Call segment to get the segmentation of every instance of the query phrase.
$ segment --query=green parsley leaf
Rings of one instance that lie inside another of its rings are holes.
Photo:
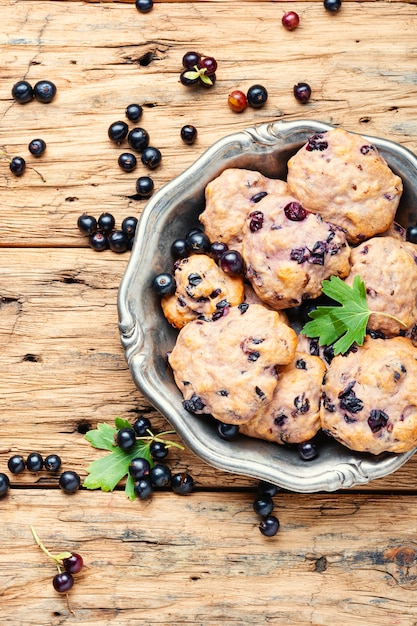
[[[331,276],[330,279],[322,282],[322,292],[340,304],[335,306],[320,306],[308,314],[313,320],[306,323],[301,332],[312,339],[318,337],[320,346],[333,344],[334,355],[343,354],[354,344],[363,345],[369,316],[374,312],[394,319],[405,327],[402,321],[388,314],[369,310],[366,298],[366,287],[360,276],[356,274],[351,287],[337,276]]]

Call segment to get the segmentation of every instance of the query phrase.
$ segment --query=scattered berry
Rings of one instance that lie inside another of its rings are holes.
[[[98,219],[98,227],[102,232],[107,234],[111,232],[113,229],[115,225],[115,219],[113,215],[107,212],[105,212],[100,215]]]
[[[134,479],[137,480],[149,475],[151,467],[149,462],[146,458],[138,457],[132,460],[129,466],[129,472]]]
[[[250,106],[254,108],[260,108],[264,106],[268,98],[268,93],[266,88],[261,85],[257,84],[252,86],[248,89],[247,96],[247,101]]]
[[[8,459],[8,467],[9,471],[13,474],[18,474],[24,471],[25,467],[26,467],[25,462],[22,456],[20,455],[14,455]]]
[[[145,417],[139,417],[133,424],[133,428],[135,432],[138,437],[142,437],[147,435],[150,434],[146,431],[151,430],[151,423],[149,419]]]
[[[303,103],[307,103],[309,100],[311,96],[311,87],[306,83],[301,82],[294,86],[293,90],[294,96],[299,102]]]
[[[16,156],[11,159],[9,166],[11,172],[16,176],[21,176],[24,172],[26,168],[26,162],[24,158],[19,156]]]
[[[33,89],[29,82],[23,80],[17,82],[12,88],[12,96],[15,100],[21,104],[29,103],[33,98],[34,94]]]
[[[213,258],[218,261],[222,255],[224,253],[228,250],[228,246],[226,243],[220,242],[213,242],[210,247],[210,253]]]
[[[273,515],[266,515],[262,520],[259,526],[260,532],[264,535],[270,537],[276,535],[279,529],[280,524],[278,519]]]
[[[194,485],[194,480],[190,474],[186,473],[177,473],[172,476],[171,483],[171,487],[174,493],[181,495],[186,495],[192,492]]]
[[[111,141],[112,141],[118,145],[120,145],[127,136],[128,134],[128,126],[126,122],[122,121],[116,121],[109,126],[108,131],[108,135]]]
[[[141,105],[137,104],[132,104],[128,105],[125,112],[126,116],[130,121],[135,122],[139,120],[142,116],[143,112],[143,109]]]
[[[417,243],[417,224],[415,225],[409,226],[406,231],[406,240],[409,242],[413,243]]]
[[[181,138],[186,144],[191,145],[195,143],[197,136],[197,130],[195,126],[191,125],[184,125],[181,129]]]
[[[131,130],[128,135],[128,142],[131,148],[138,152],[143,152],[144,149],[148,147],[149,143],[149,136],[148,132],[144,129],[140,127],[136,127]]]
[[[150,471],[150,477],[152,485],[156,487],[162,487],[169,486],[171,482],[172,477],[170,468],[167,465],[158,463],[154,465]]]
[[[271,483],[264,481],[260,481],[258,485],[258,493],[260,496],[264,496],[268,495],[272,497],[276,495],[279,491],[279,487]]]
[[[34,139],[29,143],[28,147],[29,151],[33,156],[38,157],[39,157],[45,152],[46,148],[46,144],[44,140],[40,139]]]
[[[254,512],[260,516],[264,517],[271,514],[274,508],[274,503],[272,497],[269,495],[265,495],[254,500],[253,505]]]
[[[147,198],[151,196],[154,190],[154,183],[152,179],[148,176],[142,176],[137,179],[136,184],[136,192],[140,198]]]
[[[318,450],[317,446],[314,442],[310,441],[302,442],[298,447],[298,452],[301,459],[307,461],[316,458],[318,454]]]
[[[119,167],[125,171],[129,172],[134,170],[137,165],[137,161],[136,156],[130,153],[123,153],[119,156],[118,161],[118,163]]]
[[[137,218],[133,216],[129,216],[129,217],[124,218],[121,225],[121,229],[128,239],[132,239],[135,235],[138,220]]]
[[[186,240],[187,239],[179,238],[172,242],[171,247],[171,253],[174,259],[176,260],[180,259],[185,258],[189,255],[190,249]]]
[[[36,452],[31,452],[28,456],[26,460],[26,468],[31,472],[36,472],[34,473],[41,471],[41,470],[43,466],[43,459],[42,455]]]
[[[147,146],[142,152],[141,156],[141,160],[144,165],[151,169],[154,169],[160,164],[162,157],[160,150],[157,147]]]
[[[228,104],[231,110],[238,113],[242,112],[246,109],[248,104],[246,95],[242,91],[238,90],[234,90],[229,94],[228,99]]]
[[[78,228],[81,233],[88,236],[96,232],[97,228],[97,221],[95,217],[85,213],[78,217],[77,224]]]
[[[63,559],[62,563],[64,567],[65,571],[71,574],[76,574],[80,572],[83,567],[84,563],[83,559],[81,555],[77,553],[72,553],[70,557]]]
[[[186,237],[186,241],[189,248],[191,252],[205,254],[209,252],[211,246],[210,241],[206,234],[202,230],[196,229],[189,232]]]
[[[81,484],[81,480],[79,475],[75,471],[67,470],[60,475],[59,480],[59,486],[64,493],[71,494],[75,493],[79,488]]]
[[[173,295],[171,294],[175,293],[176,285],[174,277],[168,273],[161,273],[154,278],[152,282],[152,286],[155,292],[160,296]]]
[[[0,497],[1,497],[5,496],[8,492],[10,487],[10,480],[6,474],[2,473],[0,473]]]
[[[124,427],[119,430],[116,437],[116,443],[122,450],[127,451],[131,449],[135,445],[136,441],[136,433],[132,427]]]
[[[237,275],[242,273],[244,269],[244,261],[242,255],[238,251],[232,250],[228,250],[221,255],[219,259],[219,265],[224,272],[228,274]]]
[[[89,243],[90,247],[96,251],[102,251],[108,249],[109,245],[107,235],[99,231],[98,231],[91,234],[89,238]]]
[[[65,571],[56,574],[53,579],[53,586],[56,591],[60,593],[66,593],[73,587],[74,583],[74,579],[71,573]]]
[[[146,13],[151,11],[153,7],[153,0],[136,0],[135,4],[138,11],[142,13]]]
[[[146,499],[153,495],[153,487],[150,478],[144,477],[137,482],[134,487],[134,491],[135,495],[141,499]]]
[[[61,466],[61,458],[56,454],[51,454],[46,457],[44,461],[44,465],[45,469],[51,472],[55,472],[59,470]]]
[[[225,440],[230,441],[236,438],[239,432],[239,426],[234,424],[227,424],[222,422],[218,422],[217,431],[220,437]]]
[[[34,96],[39,102],[46,103],[50,103],[54,98],[56,94],[57,89],[54,83],[48,80],[42,80],[37,82],[34,86],[33,91]]]
[[[282,20],[282,24],[286,29],[290,31],[294,30],[298,27],[300,19],[299,18],[298,14],[294,11],[288,11],[283,15]]]
[[[342,5],[342,1],[340,0],[324,0],[323,5],[326,10],[330,12],[338,12],[340,9]]]

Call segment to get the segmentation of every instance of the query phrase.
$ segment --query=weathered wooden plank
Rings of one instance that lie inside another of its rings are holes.
[[[0,161],[0,179],[3,205],[9,208],[0,236],[0,246],[19,245],[84,246],[85,242],[75,227],[77,216],[85,211],[97,214],[110,209],[119,221],[128,214],[139,214],[145,202],[133,200],[136,177],[150,172],[142,165],[129,175],[118,169],[117,158],[123,148],[112,145],[106,136],[109,123],[123,117],[126,105],[135,99],[146,105],[141,125],[150,132],[151,142],[163,151],[163,163],[151,173],[157,189],[184,169],[216,139],[254,123],[274,119],[315,118],[361,132],[391,138],[416,151],[417,120],[415,81],[417,8],[412,4],[388,3],[366,3],[366,20],[362,4],[348,3],[338,15],[331,15],[318,3],[291,3],[301,16],[300,28],[290,33],[280,26],[283,4],[261,2],[229,3],[204,2],[158,5],[150,14],[140,15],[131,5],[114,3],[16,2],[6,1],[0,8],[1,29],[0,40],[3,68],[0,90],[0,114],[2,121],[1,144],[9,157],[18,154],[27,157],[28,171],[18,180],[9,173],[7,160]],[[213,90],[190,90],[178,83],[182,54],[192,47],[213,55],[219,60],[218,80]],[[24,77],[33,83],[42,77],[56,81],[58,97],[48,106],[35,102],[22,106],[12,101],[10,91],[15,81]],[[269,90],[268,106],[259,110],[249,109],[236,116],[227,106],[227,94],[234,88],[246,89],[255,82],[263,82]],[[310,83],[314,92],[309,105],[299,105],[292,95],[293,85],[303,79]],[[182,144],[178,131],[184,123],[194,123],[200,132],[195,147]],[[49,146],[41,159],[29,158],[27,145],[34,136],[42,136]],[[401,23],[401,37],[392,25]]]
[[[120,493],[91,495],[83,492],[68,497],[53,490],[12,490],[6,500],[2,500],[2,541],[0,547],[1,624],[25,625],[39,622],[47,626],[65,623],[94,625],[119,624],[280,624],[315,625],[352,624],[413,626],[417,619],[416,587],[417,583],[416,504],[414,497],[375,497],[363,495],[308,496],[284,495],[274,498],[281,528],[276,537],[267,539],[259,533],[250,495],[238,493],[219,494],[195,493],[187,497],[158,493],[152,501],[129,503]],[[64,597],[54,593],[51,583],[55,565],[36,547],[28,525],[34,525],[40,537],[53,553],[69,549],[82,554],[87,564],[69,595],[75,615],[69,614]]]

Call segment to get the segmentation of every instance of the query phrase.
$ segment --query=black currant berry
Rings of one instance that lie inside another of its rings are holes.
[[[138,152],[142,152],[149,144],[149,136],[148,132],[144,129],[139,127],[136,127],[131,130],[128,135],[128,142],[131,148]]]
[[[151,467],[149,462],[146,458],[138,457],[132,460],[129,466],[129,472],[134,479],[137,480],[144,477],[149,475]]]
[[[136,441],[136,433],[132,427],[124,427],[119,430],[116,437],[116,443],[122,450],[127,451],[131,449],[135,445]]]
[[[168,454],[169,450],[165,443],[158,441],[152,441],[150,445],[150,453],[153,459],[156,460],[161,460],[165,459]]]
[[[274,503],[272,497],[269,495],[265,495],[254,500],[253,505],[254,512],[259,515],[263,517],[271,514],[274,508]]]
[[[180,495],[186,495],[192,492],[194,485],[194,480],[190,474],[186,473],[177,473],[172,476],[171,483],[171,487],[173,492]]]
[[[134,492],[137,497],[141,499],[146,499],[153,495],[153,487],[151,481],[149,477],[145,477],[140,479],[135,485],[134,488]]]
[[[307,442],[300,443],[298,447],[298,452],[301,459],[305,461],[311,460],[317,457],[318,453],[318,449],[316,444],[311,441],[305,441]]]
[[[108,243],[108,239],[106,234],[98,231],[91,234],[89,238],[89,246],[96,251],[102,251],[108,249],[109,245]]]
[[[293,90],[294,96],[297,100],[303,104],[307,103],[309,100],[311,96],[311,87],[306,83],[301,82],[294,86]]]
[[[79,475],[75,471],[67,470],[60,475],[59,480],[59,486],[62,490],[64,492],[68,494],[72,494],[76,492],[79,488],[81,484],[81,480]]]
[[[140,198],[147,198],[151,196],[154,190],[154,183],[152,179],[148,176],[142,176],[137,179],[136,184],[136,192]]]
[[[342,5],[342,1],[340,0],[324,0],[323,5],[326,10],[330,12],[338,12],[340,9]]]
[[[42,455],[36,452],[31,452],[28,456],[26,460],[26,468],[31,472],[38,472],[42,469],[43,465],[43,459]]]
[[[210,251],[210,255],[217,261],[219,260],[223,253],[224,253],[228,250],[228,246],[226,243],[220,242],[214,242],[211,244]]]
[[[194,68],[195,65],[199,66],[199,64],[201,60],[201,56],[198,52],[192,51],[188,51],[190,52],[185,53],[182,59],[182,64],[184,68],[189,69],[189,70]]]
[[[135,122],[139,120],[142,116],[143,112],[143,109],[141,105],[137,104],[132,104],[128,105],[125,112],[126,116],[130,121]]]
[[[181,238],[178,238],[172,242],[170,250],[172,255],[175,260],[185,258],[189,255],[190,249],[186,240]]]
[[[109,126],[108,131],[108,135],[109,139],[118,145],[120,145],[127,136],[128,134],[128,126],[126,122],[122,121],[116,121]]]
[[[66,558],[62,561],[65,571],[71,574],[76,574],[80,572],[84,565],[84,561],[81,555],[77,553],[72,553],[71,556]]]
[[[262,520],[259,526],[260,532],[265,536],[270,537],[276,535],[279,529],[280,524],[278,519],[273,515],[266,515]]]
[[[45,469],[51,472],[55,472],[59,470],[61,466],[61,458],[56,454],[51,454],[46,457],[44,461],[44,465]]]
[[[73,587],[74,583],[74,579],[71,573],[67,572],[66,570],[55,575],[53,579],[53,586],[56,591],[60,593],[66,593]]]
[[[25,467],[25,462],[22,456],[20,455],[14,455],[8,459],[8,467],[9,471],[13,474],[18,474],[24,471]]]
[[[156,168],[160,163],[162,158],[162,154],[158,148],[151,146],[147,146],[143,151],[141,155],[141,160],[144,165],[151,169]]]
[[[194,144],[197,138],[197,130],[195,126],[191,125],[184,125],[181,129],[180,134],[182,139],[186,144],[190,145]]]
[[[260,108],[264,106],[268,98],[268,93],[266,88],[261,85],[258,84],[251,86],[247,92],[247,100],[248,104],[254,108]]]
[[[227,424],[219,421],[217,428],[218,435],[225,440],[230,441],[236,438],[239,432],[239,426],[232,424]]]
[[[135,216],[130,216],[123,219],[121,226],[122,231],[126,235],[128,239],[132,239],[135,235],[138,220]]]
[[[259,496],[267,496],[267,495],[272,497],[276,495],[279,491],[279,487],[271,483],[264,481],[259,481],[258,486],[258,492]]]
[[[138,11],[142,13],[146,13],[152,10],[153,6],[153,0],[136,0],[135,4]]]
[[[222,254],[219,259],[219,265],[224,272],[228,274],[237,275],[242,273],[244,268],[244,261],[242,255],[238,251],[232,250],[228,250]]]
[[[172,295],[176,289],[176,283],[174,278],[171,274],[167,273],[162,273],[156,276],[155,276],[152,282],[152,287],[156,293],[160,296]]]
[[[9,166],[11,172],[16,176],[21,176],[24,172],[26,168],[26,162],[24,158],[19,156],[16,156],[11,159]]]
[[[10,487],[10,480],[6,474],[2,473],[0,473],[0,497],[2,497],[6,495],[7,494]]]
[[[186,241],[189,248],[192,252],[196,253],[205,254],[210,251],[211,244],[209,239],[205,233],[198,229],[189,232],[186,236]]]
[[[150,477],[152,485],[156,487],[162,487],[169,486],[171,482],[172,477],[170,468],[166,464],[156,463],[150,471]]]
[[[137,161],[136,156],[130,153],[123,153],[119,156],[118,161],[118,163],[119,167],[125,171],[129,172],[134,170],[137,165]]]
[[[46,144],[44,140],[40,139],[34,139],[29,143],[28,147],[29,151],[33,156],[38,157],[39,157],[45,152],[46,148]]]
[[[98,229],[107,234],[111,232],[113,229],[115,225],[115,219],[113,215],[111,213],[105,212],[100,215],[98,219]]]
[[[119,253],[123,253],[127,251],[129,247],[129,240],[126,234],[121,230],[117,229],[113,231],[108,235],[108,240],[109,248],[114,252]]]
[[[87,235],[87,236],[93,234],[97,229],[97,221],[95,217],[85,213],[78,217],[77,224],[78,228],[82,234]]]
[[[142,437],[148,435],[148,429],[150,432],[151,428],[151,423],[149,419],[145,417],[139,417],[133,424],[133,428],[135,432],[138,437]]]
[[[12,96],[15,100],[21,104],[29,103],[33,98],[34,94],[33,93],[33,89],[29,82],[24,80],[16,82],[12,89]]]
[[[417,224],[415,225],[409,226],[406,231],[406,240],[409,242],[416,244],[417,242]]]
[[[56,94],[57,89],[54,83],[48,80],[39,80],[34,86],[33,90],[34,96],[39,102],[46,103],[50,103],[54,98]]]

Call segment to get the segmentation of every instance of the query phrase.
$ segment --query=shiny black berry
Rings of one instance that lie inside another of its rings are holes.
[[[113,215],[107,212],[105,212],[100,215],[98,219],[98,229],[105,233],[110,233],[113,229],[115,225],[115,219]]]
[[[136,127],[131,130],[128,135],[128,142],[131,148],[138,152],[142,152],[149,144],[149,136],[148,132],[144,129],[139,127]]]
[[[153,6],[153,0],[136,0],[135,5],[137,10],[142,13],[146,13],[152,10]]]
[[[266,515],[262,520],[259,526],[260,532],[264,535],[270,537],[276,535],[279,529],[280,524],[278,519],[273,515]]]
[[[129,217],[124,218],[121,225],[121,228],[125,235],[126,235],[128,239],[132,239],[135,235],[138,220],[137,218],[133,216],[129,216]]]
[[[247,93],[247,100],[248,104],[254,108],[260,108],[264,106],[268,98],[268,93],[266,88],[261,85],[257,84],[250,87]]]
[[[153,492],[153,487],[151,481],[149,477],[145,477],[140,479],[134,486],[134,492],[137,497],[141,499],[146,499],[152,496]]]
[[[129,240],[126,234],[120,229],[113,230],[108,236],[108,240],[109,248],[114,252],[118,253],[122,253],[127,251],[129,247]]]
[[[157,148],[152,146],[148,146],[142,151],[141,158],[142,163],[149,168],[152,169],[156,168],[160,164],[162,157],[160,150]]]
[[[142,116],[143,112],[143,109],[141,105],[133,103],[133,104],[128,105],[125,112],[126,116],[130,121],[135,122],[139,120]]]
[[[185,258],[189,255],[190,249],[186,239],[182,238],[178,238],[172,242],[171,247],[171,253],[174,259],[176,260],[180,259]]]
[[[324,0],[323,5],[326,10],[330,12],[338,12],[340,9],[342,5],[342,1],[340,0]]]
[[[9,166],[10,170],[16,177],[22,176],[26,168],[26,162],[24,158],[19,156],[16,156],[11,159]]]
[[[239,251],[232,250],[228,250],[221,255],[219,259],[219,265],[224,272],[228,274],[237,275],[242,273],[244,269],[244,261],[242,256]]]
[[[152,286],[155,292],[160,296],[173,295],[171,294],[175,293],[176,285],[174,277],[168,273],[161,273],[154,278],[152,282]]]
[[[137,165],[137,161],[136,156],[130,153],[123,153],[119,156],[118,161],[118,163],[119,167],[125,171],[129,172],[134,170]]]
[[[46,457],[44,461],[44,465],[45,469],[51,472],[55,472],[59,470],[61,466],[61,458],[56,454],[51,454]]]
[[[254,500],[253,505],[254,512],[259,515],[263,517],[271,514],[274,508],[274,503],[272,497],[269,495],[265,495]]]
[[[166,444],[160,441],[152,441],[150,445],[150,453],[153,459],[156,460],[161,460],[165,459],[168,454],[169,450],[169,449]]]
[[[118,145],[120,145],[127,136],[129,131],[127,123],[123,121],[116,121],[109,126],[108,131],[108,135],[109,139]]]
[[[218,261],[219,260],[223,253],[227,252],[228,248],[228,244],[221,242],[213,242],[210,247],[210,254],[214,259]]]
[[[29,103],[33,98],[34,94],[33,93],[33,89],[29,82],[22,80],[14,84],[12,88],[12,96],[15,100],[21,104]]]
[[[194,480],[190,474],[186,473],[177,473],[172,476],[171,481],[171,487],[173,492],[180,495],[186,495],[192,492],[194,485]]]
[[[258,494],[261,496],[265,496],[267,495],[272,497],[276,495],[279,491],[279,487],[271,483],[264,481],[259,481],[258,486]]]
[[[5,496],[8,492],[10,487],[10,480],[6,474],[2,473],[0,473],[0,497],[1,497]]]
[[[144,477],[149,475],[151,467],[149,461],[142,457],[138,457],[131,460],[129,467],[129,472],[134,479],[137,480]]]
[[[29,143],[28,147],[29,151],[33,156],[38,157],[39,157],[45,152],[46,148],[46,144],[44,140],[42,139],[34,139]]]
[[[149,419],[145,417],[139,417],[133,424],[133,428],[135,432],[138,437],[142,437],[148,435],[149,435],[148,430],[151,430],[151,423]]]
[[[41,471],[41,470],[43,466],[43,459],[42,455],[36,452],[31,452],[28,456],[26,460],[26,468],[31,472],[36,472],[34,473]]]
[[[136,189],[137,195],[141,198],[147,198],[151,196],[154,190],[154,183],[152,179],[148,176],[142,176],[137,179],[136,184]]]
[[[116,436],[116,443],[122,450],[127,451],[131,449],[135,445],[136,441],[136,433],[132,427],[124,427],[119,430]]]
[[[227,424],[220,421],[217,426],[217,431],[219,436],[224,440],[231,441],[236,438],[239,432],[239,426],[234,424]]]
[[[33,91],[34,96],[39,102],[46,103],[50,103],[54,98],[56,94],[57,89],[54,83],[48,80],[42,80],[37,82],[34,86]]]
[[[190,52],[185,53],[182,59],[182,64],[184,68],[188,69],[192,69],[197,65],[198,67],[201,60],[201,56],[198,52],[192,51],[188,51]]]
[[[318,453],[318,449],[316,444],[311,441],[305,441],[307,442],[300,443],[298,447],[298,452],[301,459],[305,461],[311,460],[317,457]]]
[[[202,230],[195,229],[187,234],[186,239],[187,244],[191,252],[205,254],[209,252],[211,246],[210,241],[206,234]]]
[[[172,477],[171,471],[169,467],[165,464],[157,463],[152,468],[150,471],[150,477],[152,485],[156,487],[164,487],[170,485]]]
[[[190,145],[194,144],[197,138],[197,130],[195,126],[191,125],[184,125],[181,129],[180,134],[182,139],[186,144]]]
[[[409,226],[406,231],[406,240],[411,243],[416,244],[417,242],[417,224],[415,225]]]
[[[66,593],[73,587],[74,583],[74,579],[71,573],[66,571],[57,573],[54,577],[52,581],[54,589],[59,593]]]
[[[311,96],[311,88],[307,83],[301,82],[296,85],[295,85],[293,89],[294,97],[300,102],[304,104],[308,102]]]
[[[20,455],[14,455],[8,459],[8,467],[9,471],[13,474],[18,474],[24,471],[25,467],[26,467],[25,462],[22,456]]]
[[[79,475],[75,471],[67,470],[60,475],[59,480],[59,486],[64,492],[68,494],[72,494],[76,492],[79,488],[81,484],[81,480]]]
[[[96,251],[102,251],[108,249],[108,239],[106,234],[98,231],[91,234],[89,238],[89,243],[90,247]]]

